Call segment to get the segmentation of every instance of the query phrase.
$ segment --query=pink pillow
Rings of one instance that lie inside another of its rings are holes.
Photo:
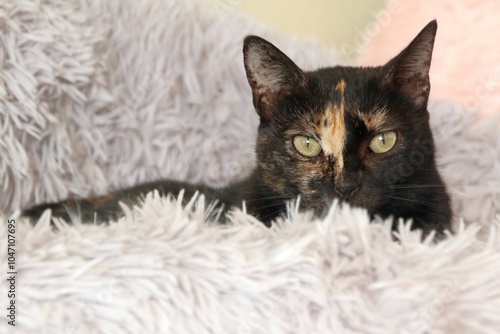
[[[451,100],[470,112],[477,111],[479,116],[483,116],[500,111],[500,1],[482,0],[439,0],[433,1],[411,0],[393,0],[375,17],[375,21],[368,24],[357,32],[365,36],[358,36],[354,41],[370,40],[361,53],[359,65],[378,65],[384,63],[404,48],[429,21],[437,18],[438,28],[430,74],[433,95]]]

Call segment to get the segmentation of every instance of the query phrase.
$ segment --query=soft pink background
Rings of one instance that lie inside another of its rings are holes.
[[[435,1],[401,0],[389,2],[384,14],[375,22],[367,25],[359,32],[373,37],[361,54],[360,65],[378,65],[385,62],[407,45],[428,22],[434,19],[438,20],[438,28],[431,71],[432,95],[449,99],[471,112],[477,111],[480,118],[495,112],[500,112],[500,1],[482,0],[439,0]]]

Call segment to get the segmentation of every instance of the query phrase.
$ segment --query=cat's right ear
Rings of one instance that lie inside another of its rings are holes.
[[[290,93],[299,87],[304,86],[307,81],[302,71],[295,63],[276,47],[272,44],[261,38],[256,36],[249,36],[245,38],[243,50],[244,58],[244,63],[248,81],[252,90],[253,96],[253,103],[261,119],[269,120],[272,116],[273,111],[275,111],[280,98]]]
[[[437,29],[437,22],[434,20],[427,24],[408,46],[397,56],[390,61],[385,65],[386,71],[383,77],[382,82],[391,86],[410,97],[418,108],[426,110],[430,89],[430,84],[429,73],[431,62],[433,47]]]

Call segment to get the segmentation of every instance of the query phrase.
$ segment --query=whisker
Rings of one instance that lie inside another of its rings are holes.
[[[285,202],[281,203],[266,203],[262,205],[260,205],[253,207],[253,209],[260,210],[275,207],[280,207],[280,206],[285,204]]]
[[[429,202],[421,200],[416,200],[402,197],[385,195],[387,198],[399,200],[407,202],[419,204],[423,204],[431,208],[441,208],[441,206],[442,205],[431,202]]]
[[[467,184],[445,184],[441,185],[437,184],[420,184],[418,185],[393,185],[392,187],[400,189],[413,188],[440,188],[461,187],[465,187],[484,188],[493,188],[497,186],[487,185]],[[500,187],[500,184],[498,184],[498,187]]]
[[[407,185],[409,186],[394,185],[391,187],[398,189],[407,189],[424,188],[442,188],[446,187],[445,185],[441,185],[435,184],[437,185]]]
[[[276,199],[283,200],[287,200],[291,199],[290,196],[269,196],[267,197],[260,197],[252,199],[246,199],[245,202],[250,203],[248,202],[253,202],[265,200],[271,200]]]
[[[393,188],[398,190],[398,193],[402,193],[401,192],[410,194],[410,192],[406,190],[418,189],[433,188],[435,189],[438,188],[446,188],[448,194],[454,197],[466,198],[470,198],[471,199],[476,197],[477,196],[472,196],[459,190],[456,190],[452,188],[444,186],[434,185],[416,185],[414,186],[393,186]]]

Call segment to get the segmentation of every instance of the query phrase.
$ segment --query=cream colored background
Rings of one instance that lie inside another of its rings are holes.
[[[299,0],[226,0],[239,10],[257,17],[263,21],[276,27],[281,31],[303,35],[314,35],[329,45],[338,45],[343,42],[350,43],[355,39],[356,29],[364,29],[365,25],[374,19],[374,15],[377,11],[385,6],[386,0],[315,0],[311,1]]]

